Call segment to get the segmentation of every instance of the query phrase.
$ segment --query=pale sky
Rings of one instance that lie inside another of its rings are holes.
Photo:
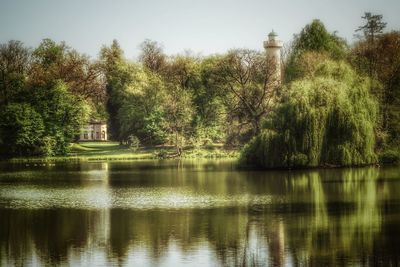
[[[133,59],[139,54],[139,44],[147,38],[157,41],[163,45],[167,54],[176,54],[188,49],[204,55],[224,52],[231,48],[248,48],[260,50],[267,35],[273,28],[283,41],[288,41],[308,23],[317,17],[325,24],[329,31],[335,31],[352,43],[354,31],[362,22],[361,17],[365,11],[382,14],[389,30],[400,30],[400,0],[245,0],[87,0],[0,0],[0,44],[12,39],[21,41],[31,47],[37,46],[43,38],[50,38],[56,41],[64,41],[80,52],[96,58],[103,43],[109,45],[113,39],[118,39],[128,59]]]

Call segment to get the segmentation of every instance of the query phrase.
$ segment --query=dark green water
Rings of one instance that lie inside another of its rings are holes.
[[[111,162],[105,163],[57,164],[53,166],[30,166],[11,164],[0,164],[0,262],[1,266],[191,266],[400,266],[400,167],[327,170],[289,171],[262,172],[258,171],[237,171],[231,161],[172,161]]]

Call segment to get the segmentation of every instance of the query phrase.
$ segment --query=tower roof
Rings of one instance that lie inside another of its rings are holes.
[[[274,37],[278,36],[276,32],[273,30],[269,33],[268,37],[269,36],[270,37]]]
[[[264,41],[264,48],[268,49],[269,48],[281,48],[283,45],[282,41],[280,41],[277,33],[273,30],[268,34],[268,40],[266,41]]]

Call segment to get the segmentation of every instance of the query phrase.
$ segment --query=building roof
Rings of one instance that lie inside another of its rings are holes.
[[[273,30],[269,33],[268,37],[269,36],[278,36],[276,32]]]

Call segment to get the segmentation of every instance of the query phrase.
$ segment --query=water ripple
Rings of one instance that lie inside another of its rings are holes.
[[[86,187],[82,188],[47,188],[32,186],[25,186],[5,185],[0,190],[0,205],[7,208],[27,208],[31,209],[52,208],[82,208],[91,209],[114,208],[145,209],[166,209],[197,208],[246,206],[250,204],[263,205],[279,202],[279,199],[274,199],[268,195],[251,195],[247,194],[221,195],[216,194],[214,195],[203,192],[194,192],[193,190],[182,188],[133,188]]]

